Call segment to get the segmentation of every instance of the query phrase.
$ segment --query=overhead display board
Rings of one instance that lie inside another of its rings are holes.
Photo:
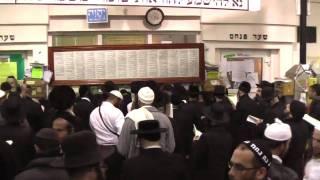
[[[21,4],[68,4],[101,5],[108,5],[131,6],[146,6],[167,7],[182,7],[199,8],[220,9],[243,10],[248,10],[249,6],[249,0],[16,0],[16,3]],[[0,0],[0,1],[6,1],[10,3],[13,1],[9,0]]]
[[[49,69],[53,71],[54,79],[53,84],[60,85],[64,84],[71,85],[94,84],[102,84],[107,80],[111,80],[117,83],[126,84],[138,80],[154,80],[165,83],[186,82],[199,82],[204,80],[204,44],[167,44],[129,45],[107,46],[58,47],[53,47],[49,48]]]

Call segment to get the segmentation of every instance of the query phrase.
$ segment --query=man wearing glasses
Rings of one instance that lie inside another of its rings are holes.
[[[254,140],[252,141],[245,141],[240,144],[235,150],[230,161],[229,166],[230,169],[228,174],[230,180],[266,180],[267,178],[268,170],[271,164],[272,156],[270,151],[264,144],[261,140]]]
[[[313,157],[307,164],[305,168],[305,173],[304,180],[318,180],[320,176],[320,127],[315,127],[314,132],[312,138],[313,153]]]

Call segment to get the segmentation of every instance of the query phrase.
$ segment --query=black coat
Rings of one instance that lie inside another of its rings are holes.
[[[27,123],[26,123],[19,125],[15,126],[3,125],[5,126],[0,126],[0,139],[9,140],[13,142],[11,146],[13,153],[17,160],[17,165],[18,169],[20,169],[24,168],[31,159],[33,159],[35,152],[34,153],[33,140],[33,132],[32,130]]]
[[[317,119],[320,119],[320,97],[317,97],[313,99],[310,105],[309,110],[309,115]]]
[[[44,158],[38,158],[30,162],[23,172],[19,173],[15,178],[15,180],[69,180],[69,177],[67,173],[64,169],[61,169],[55,168],[50,165],[55,158],[53,157],[48,157]]]
[[[84,129],[91,130],[89,123],[90,117],[91,112],[93,111],[95,107],[94,106],[92,103],[85,99],[81,99],[77,101],[74,106],[74,112],[76,116],[80,119],[82,126]]]
[[[292,132],[292,137],[290,146],[286,156],[284,159],[284,165],[290,168],[295,171],[298,175],[301,180],[303,176],[304,159],[303,156],[306,150],[306,147],[307,141],[310,137],[309,127],[307,123],[305,121],[301,120],[290,119],[286,122],[290,125]]]
[[[6,140],[0,140],[0,174],[1,180],[10,180],[13,178],[17,171],[17,167],[16,160],[13,153],[12,148],[4,141]]]
[[[201,135],[200,139],[195,143],[191,157],[193,177],[194,180],[207,180],[211,179],[220,180],[225,180],[227,176],[228,162],[230,159],[232,151],[232,138],[230,133],[223,127],[213,127],[207,132]]]
[[[150,149],[142,150],[140,156],[125,161],[123,169],[123,175],[122,180],[184,180],[188,179],[187,171],[184,160],[182,157],[164,152],[159,148]]]
[[[234,141],[234,145],[236,146],[245,140],[248,140],[257,138],[257,133],[258,129],[257,129],[256,125],[253,124],[246,121],[248,115],[252,115],[258,117],[259,115],[259,108],[257,103],[247,95],[242,95],[244,96],[240,97],[238,103],[237,103],[235,112],[232,117],[231,124],[231,130],[233,135]]]
[[[194,126],[195,125],[198,130],[203,131],[204,131],[204,124],[201,120],[202,105],[199,103],[192,102],[190,103],[184,104],[180,104],[174,111],[172,124],[173,126],[176,145],[175,152],[183,155],[184,156],[189,155],[191,151],[194,134],[193,130]]]
[[[298,180],[298,176],[296,172],[295,172],[291,169],[286,167],[279,162],[278,160],[274,159],[273,158],[272,163],[268,172],[268,177],[272,180]]]
[[[42,109],[40,104],[32,100],[33,99],[29,97],[25,97],[24,99],[23,97],[23,107],[25,111],[27,119],[30,125],[34,132],[35,133],[39,131],[41,129],[45,127],[46,123],[44,119],[44,113]]]

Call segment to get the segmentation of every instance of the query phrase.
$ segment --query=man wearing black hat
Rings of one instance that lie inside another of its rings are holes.
[[[265,87],[273,87],[273,84],[267,81],[263,80],[262,80],[260,84],[256,84],[257,88],[256,95],[254,99],[258,104],[261,99],[261,97],[262,89]]]
[[[236,110],[234,115],[232,119],[231,126],[235,139],[235,145],[237,145],[243,141],[249,139],[253,139],[257,138],[256,135],[255,129],[256,127],[250,123],[246,122],[248,115],[258,116],[257,115],[259,111],[259,110],[256,102],[249,97],[249,94],[251,90],[251,86],[249,82],[243,81],[241,83],[239,87],[238,94],[238,102],[236,105]]]
[[[73,89],[69,86],[55,86],[52,90],[49,95],[49,100],[54,109],[50,112],[47,118],[48,118],[48,125],[52,125],[53,120],[55,120],[57,115],[62,114],[68,114],[70,119],[71,118],[74,123],[75,121],[74,131],[78,131],[82,129],[81,125],[80,120],[74,113],[73,110],[73,106],[75,102],[76,98],[76,95]]]
[[[147,120],[138,122],[138,129],[130,132],[133,134],[137,134],[141,147],[141,154],[137,157],[128,160],[124,163],[122,180],[151,180],[149,179],[158,180],[183,180],[188,179],[187,172],[184,162],[182,158],[168,153],[161,150],[160,141],[161,133],[166,131],[166,129],[160,128],[159,121],[155,120]]]
[[[130,135],[131,130],[137,129],[138,122],[149,119],[156,119],[160,122],[160,126],[169,130],[161,135],[160,142],[163,151],[170,152],[170,153],[174,151],[175,146],[175,142],[173,130],[171,122],[167,116],[156,108],[151,105],[154,101],[155,95],[154,91],[148,87],[144,87],[139,90],[138,95],[138,103],[140,108],[132,111],[127,114],[126,119],[123,126],[117,147],[120,154],[127,158],[131,158],[139,155],[140,150],[139,148],[139,144],[136,137]]]
[[[62,159],[58,159],[51,164],[55,167],[65,168],[69,175],[71,180],[103,180],[102,174],[99,165],[102,159],[98,146],[96,142],[96,137],[92,132],[88,131],[80,131],[69,136],[65,138],[61,145],[64,155]]]
[[[182,85],[174,85],[171,97],[171,101],[173,105],[173,119],[172,121],[175,139],[176,144],[175,153],[178,153],[185,157],[189,157],[192,149],[193,139],[195,135],[194,126],[200,131],[204,131],[205,123],[201,121],[201,110],[198,108],[194,108],[200,103],[192,102],[187,103],[183,102],[187,99],[187,92]]]
[[[51,180],[68,180],[69,178],[68,173],[63,169],[55,168],[50,164],[57,158],[55,157],[60,156],[60,146],[58,136],[56,132],[53,129],[46,128],[42,129],[36,134],[34,144],[37,154],[36,156],[37,158],[31,161],[24,170],[24,171],[19,174],[15,177],[15,180],[44,180],[42,179]]]
[[[271,164],[272,156],[270,151],[264,143],[260,140],[254,140],[252,141],[245,141],[240,144],[234,151],[231,159],[229,163],[229,179],[232,180],[267,180],[267,174]]]
[[[21,97],[17,95],[10,95],[4,102],[1,109],[1,113],[5,121],[5,125],[0,125],[0,139],[3,139],[9,142],[13,150],[15,157],[17,157],[18,165],[18,169],[26,166],[29,161],[33,158],[34,154],[33,142],[32,141],[33,132],[26,120],[25,113],[23,109]]]
[[[286,121],[290,126],[292,131],[292,138],[288,152],[284,159],[284,164],[288,167],[294,170],[298,174],[299,178],[303,178],[303,172],[304,154],[306,150],[307,142],[311,135],[311,133],[308,124],[302,119],[306,112],[306,106],[304,103],[295,100],[290,103],[289,109],[290,109],[291,118]]]
[[[231,156],[232,150],[232,136],[227,130],[228,125],[230,121],[230,117],[227,110],[225,109],[224,104],[220,102],[216,102],[210,107],[204,109],[204,119],[208,121],[209,128],[206,132],[202,134],[199,140],[195,142],[191,156],[192,167],[193,171],[193,178],[195,179],[208,180],[213,178],[216,180],[225,180],[227,176],[227,171],[228,163],[227,163]]]
[[[21,87],[21,91],[20,96],[22,97],[23,103],[24,108],[26,113],[26,117],[30,125],[35,133],[37,133],[41,128],[45,127],[44,117],[44,113],[39,102],[36,100],[32,98],[32,90],[31,86],[26,84],[22,84]]]
[[[90,121],[90,115],[91,113],[94,109],[95,108],[92,102],[91,103],[92,95],[90,89],[90,87],[85,85],[81,85],[79,89],[79,98],[76,102],[74,106],[74,112],[76,115],[76,116],[80,118],[81,122],[83,125],[84,129],[89,130],[90,130],[89,119]]]

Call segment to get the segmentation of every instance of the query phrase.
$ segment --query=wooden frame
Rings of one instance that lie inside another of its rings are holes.
[[[192,43],[190,44],[155,44],[133,45],[123,45],[101,46],[79,46],[57,47],[49,47],[48,57],[49,63],[48,61],[49,68],[53,73],[53,79],[52,84],[55,85],[99,85],[104,83],[105,81],[110,80],[117,84],[128,84],[133,81],[144,80],[154,80],[160,83],[179,83],[200,82],[204,81],[205,77],[205,73],[204,50],[204,43]],[[199,75],[196,77],[177,77],[155,78],[149,78],[147,77],[143,78],[139,78],[105,79],[97,79],[75,80],[55,80],[54,73],[54,52],[78,51],[82,51],[109,50],[127,50],[160,49],[194,49],[192,48],[199,49]]]

